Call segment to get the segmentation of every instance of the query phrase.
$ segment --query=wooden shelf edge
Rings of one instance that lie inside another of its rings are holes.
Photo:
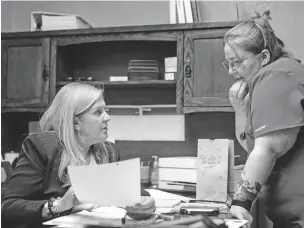
[[[82,81],[83,83],[87,83],[93,85],[103,85],[106,87],[116,87],[135,86],[139,86],[137,87],[144,86],[156,87],[169,86],[176,86],[176,80],[152,80],[144,80],[140,81],[118,81],[120,82],[112,81]],[[63,81],[61,81],[56,83],[56,87],[61,87],[73,82]]]
[[[183,114],[187,114],[201,112],[234,112],[234,110],[232,106],[230,107],[226,106],[220,107],[205,107],[202,106],[198,107],[183,107]]]
[[[1,113],[18,112],[32,112],[41,113],[45,112],[47,108],[35,107],[37,108],[31,107],[1,107]]]

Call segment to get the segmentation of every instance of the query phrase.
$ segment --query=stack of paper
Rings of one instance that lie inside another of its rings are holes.
[[[73,15],[57,13],[41,12],[32,12],[32,18],[31,16],[32,26],[32,31],[41,30],[45,31],[48,30],[55,30],[74,29],[91,28],[92,26],[86,21],[81,17],[77,15]]]

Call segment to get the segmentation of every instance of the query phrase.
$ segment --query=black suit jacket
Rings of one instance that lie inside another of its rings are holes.
[[[5,198],[2,203],[2,226],[13,228],[14,227],[19,228],[42,227],[41,212],[43,207],[49,198],[54,197],[63,197],[68,188],[62,186],[65,185],[60,181],[57,174],[58,164],[58,154],[59,156],[62,148],[59,141],[52,132],[43,132],[41,133],[36,133],[29,136],[24,140],[17,164],[9,183]],[[111,154],[109,158],[110,162],[114,162],[119,160],[119,152],[112,143],[106,141],[106,147],[111,146],[115,148],[115,153]],[[142,195],[148,195],[147,192],[142,191]]]

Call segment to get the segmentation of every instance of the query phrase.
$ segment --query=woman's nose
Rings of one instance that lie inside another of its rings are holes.
[[[105,112],[102,120],[104,121],[102,122],[107,122],[111,120],[111,119],[110,115],[106,112]]]
[[[236,75],[237,71],[236,70],[229,66],[229,70],[228,71],[229,75],[230,75],[236,78],[237,73]]]

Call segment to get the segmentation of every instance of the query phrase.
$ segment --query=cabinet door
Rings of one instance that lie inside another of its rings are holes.
[[[184,44],[184,113],[205,110],[216,111],[214,110],[223,111],[227,111],[231,109],[228,92],[233,82],[233,78],[228,74],[227,70],[222,67],[222,63],[224,60],[224,55],[223,36],[228,29],[207,29],[209,30],[197,31],[190,31],[185,33]]]
[[[2,40],[2,73],[1,77],[2,83],[2,107],[45,107],[48,105],[49,97],[49,56],[50,42],[49,38],[42,38],[38,39],[24,39]]]

